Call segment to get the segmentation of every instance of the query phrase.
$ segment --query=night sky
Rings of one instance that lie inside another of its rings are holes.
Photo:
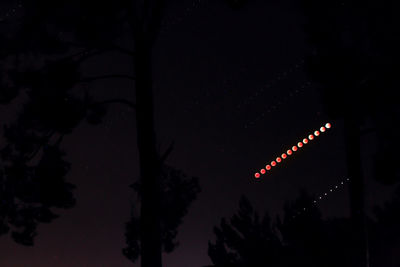
[[[192,176],[199,177],[202,190],[179,229],[178,239],[180,246],[170,255],[163,254],[163,265],[170,267],[203,266],[211,263],[207,253],[207,242],[215,239],[212,230],[222,217],[230,217],[237,209],[240,196],[245,194],[260,212],[268,210],[272,214],[280,214],[285,201],[294,200],[302,188],[313,194],[320,195],[347,178],[345,165],[342,121],[331,121],[324,113],[319,93],[314,84],[306,75],[303,63],[309,48],[303,31],[304,20],[299,9],[289,0],[272,2],[252,1],[239,10],[231,10],[223,2],[204,0],[200,2],[183,1],[168,9],[164,28],[156,44],[154,55],[154,79],[156,132],[161,149],[165,149],[173,140],[176,147],[166,162]],[[134,112],[127,107],[114,105],[102,125],[94,126],[83,123],[62,142],[73,168],[66,178],[78,187],[75,191],[77,206],[69,210],[59,210],[60,218],[49,224],[40,224],[34,247],[25,247],[15,244],[8,235],[0,238],[0,266],[15,267],[45,267],[49,266],[70,267],[113,266],[117,267],[140,266],[138,262],[133,264],[121,254],[121,249],[125,247],[124,224],[129,218],[130,202],[136,198],[129,187],[139,176]],[[253,174],[278,155],[327,122],[331,122],[333,127],[270,173],[256,181]],[[372,180],[369,161],[375,150],[376,141],[374,134],[363,137],[364,147],[367,207],[381,204],[392,189],[378,184]],[[119,55],[110,53],[84,63],[86,74],[128,72],[132,70],[131,61]],[[101,80],[90,85],[99,100],[116,97],[134,100],[133,84],[124,80]],[[349,216],[347,185],[318,204],[325,216]],[[0,121],[7,121],[18,107],[0,107]]]

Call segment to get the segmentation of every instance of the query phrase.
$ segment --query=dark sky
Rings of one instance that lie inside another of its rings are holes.
[[[246,195],[258,210],[279,213],[285,201],[295,199],[302,188],[319,195],[346,178],[341,121],[331,121],[333,128],[259,181],[253,180],[253,174],[272,159],[329,120],[322,110],[318,93],[312,81],[307,78],[302,62],[308,50],[303,31],[303,20],[300,12],[291,1],[277,1],[268,4],[263,1],[253,1],[240,10],[231,10],[223,2],[207,0],[201,3],[187,1],[170,8],[164,29],[155,48],[154,74],[156,105],[156,128],[161,147],[165,149],[171,141],[175,140],[175,148],[167,163],[199,178],[202,190],[179,229],[178,239],[181,245],[170,255],[164,255],[164,266],[173,267],[201,266],[211,263],[207,255],[207,241],[213,239],[212,228],[224,217],[231,216],[237,208],[240,195]],[[71,210],[60,211],[61,217],[48,225],[39,225],[35,247],[24,247],[17,245],[4,236],[0,239],[0,266],[21,267],[46,267],[50,266],[69,267],[135,266],[122,255],[121,250],[125,245],[123,224],[128,220],[132,192],[129,186],[138,176],[138,161],[134,113],[125,107],[114,106],[101,126],[80,125],[63,143],[73,167],[67,179],[76,185],[77,206]],[[128,72],[133,68],[128,60],[110,53],[98,59],[89,61],[84,67],[90,74]],[[125,97],[133,100],[133,85],[124,81],[102,81],[91,85],[99,99]],[[348,212],[347,186],[319,203],[325,216],[346,216]],[[367,186],[367,203],[369,207],[381,203],[389,189],[374,183],[369,174],[371,170],[366,167]],[[363,152],[366,166],[374,149],[374,136],[368,136],[363,141],[370,146]],[[1,119],[8,117],[7,108],[0,106]]]

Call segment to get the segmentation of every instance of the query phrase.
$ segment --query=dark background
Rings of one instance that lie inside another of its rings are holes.
[[[169,267],[200,266],[212,263],[207,255],[207,242],[214,239],[212,229],[222,217],[229,217],[235,212],[240,196],[245,194],[258,210],[267,210],[274,214],[281,214],[284,201],[296,199],[300,188],[320,195],[347,178],[344,158],[343,125],[342,120],[330,121],[333,127],[280,166],[258,181],[253,179],[254,173],[275,157],[327,122],[328,118],[323,111],[319,93],[305,72],[303,63],[308,47],[305,40],[303,15],[291,0],[273,2],[253,1],[240,10],[228,9],[224,3],[206,0],[199,3],[187,1],[169,7],[163,30],[156,44],[154,62],[155,119],[158,138],[162,147],[166,147],[171,140],[175,140],[175,148],[167,163],[178,167],[188,174],[199,177],[202,190],[179,229],[178,239],[181,245],[170,255],[163,254],[164,265]],[[133,177],[139,176],[134,113],[124,106],[113,106],[102,125],[92,126],[83,123],[64,139],[63,146],[73,167],[66,179],[76,185],[77,205],[73,209],[59,212],[61,217],[48,225],[40,225],[34,247],[26,247],[15,244],[7,235],[0,239],[0,266],[20,267],[71,266],[133,266],[121,253],[124,242],[124,223],[129,217],[129,201],[134,197],[129,187]],[[366,210],[371,215],[371,207],[378,205],[389,198],[393,188],[376,183],[371,176],[371,155],[376,151],[376,136],[372,134],[363,137],[364,172],[366,179]],[[349,216],[347,185],[319,203],[324,217]],[[118,55],[110,53],[84,64],[86,71],[96,73],[132,69],[131,63]],[[91,84],[100,100],[117,96],[133,99],[132,84],[123,80],[95,82]],[[0,122],[12,121],[19,107],[18,100],[10,107],[0,106]],[[10,5],[0,8],[9,11]]]

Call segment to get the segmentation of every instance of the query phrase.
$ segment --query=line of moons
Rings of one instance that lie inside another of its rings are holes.
[[[325,126],[321,126],[319,130],[315,130],[313,134],[309,134],[308,137],[303,139],[296,144],[298,145],[294,145],[289,149],[283,153],[274,160],[273,160],[258,172],[255,173],[254,176],[257,179],[271,171],[275,167],[282,162],[287,158],[292,155],[301,148],[317,137],[322,133],[323,133],[328,129],[332,127],[331,123],[326,123]]]

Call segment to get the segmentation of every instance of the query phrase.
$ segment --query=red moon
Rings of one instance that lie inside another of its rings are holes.
[[[303,143],[302,142],[298,142],[297,146],[301,148],[303,145]]]

